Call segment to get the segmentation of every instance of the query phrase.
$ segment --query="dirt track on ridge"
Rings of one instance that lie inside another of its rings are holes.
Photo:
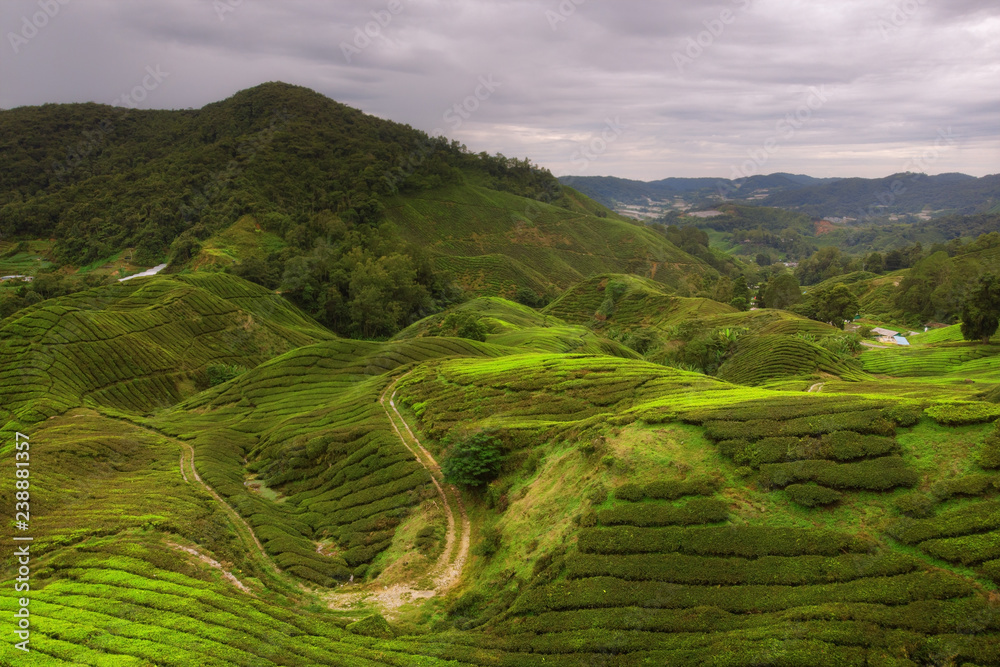
[[[434,586],[429,589],[416,588],[414,582],[395,584],[391,586],[334,595],[331,599],[331,608],[347,609],[361,602],[372,601],[385,613],[390,615],[403,605],[418,599],[427,599],[445,591],[458,582],[468,558],[470,542],[470,523],[457,488],[444,485],[439,465],[415,435],[395,405],[395,387],[404,376],[391,383],[379,397],[379,403],[389,419],[395,433],[403,444],[429,473],[442,501],[447,519],[447,527],[444,550],[430,570],[422,578],[430,576]],[[460,520],[456,522],[456,508]]]

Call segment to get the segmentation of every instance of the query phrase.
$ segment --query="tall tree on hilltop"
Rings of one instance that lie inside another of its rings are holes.
[[[764,293],[764,300],[767,308],[783,309],[787,309],[801,300],[801,289],[798,281],[792,273],[784,272],[770,281]]]
[[[965,340],[979,340],[984,344],[988,344],[1000,325],[1000,279],[994,274],[986,274],[981,278],[966,299],[962,309],[961,331]]]

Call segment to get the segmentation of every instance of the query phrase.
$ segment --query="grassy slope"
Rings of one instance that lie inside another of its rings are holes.
[[[885,391],[874,396],[829,396],[744,387],[637,360],[598,355],[531,352],[494,343],[568,333],[541,314],[495,298],[465,304],[500,328],[488,344],[427,336],[434,322],[425,322],[389,344],[334,339],[300,346],[148,418],[140,408],[100,403],[33,425],[30,397],[22,418],[33,442],[38,487],[37,642],[32,664],[438,664],[437,658],[472,664],[577,664],[613,656],[611,664],[711,664],[721,654],[732,664],[916,664],[941,654],[957,663],[996,664],[1000,617],[994,603],[993,507],[1000,479],[976,467],[973,446],[986,432],[985,426],[945,427],[924,417],[911,427],[891,429],[894,406],[912,404]],[[415,518],[434,496],[376,403],[391,377],[401,375],[400,402],[422,441],[440,458],[444,435],[493,427],[508,449],[503,475],[489,492],[466,495],[477,544],[497,530],[500,549],[474,555],[459,591],[411,611],[405,622],[434,632],[387,642],[343,632],[343,615],[325,613],[316,587],[351,573],[366,579],[391,566],[386,557],[416,552]],[[267,310],[269,301],[230,277],[143,280],[157,296],[135,289],[100,309],[140,323],[161,307],[189,307],[191,285],[253,315],[264,330],[306,332],[312,325],[290,310]],[[894,505],[911,487],[934,496],[939,517],[965,512],[972,517],[948,533],[902,520]],[[188,445],[200,476],[253,527],[267,554],[261,557],[231,515],[177,468]],[[807,509],[784,490],[788,477],[833,485],[843,496],[832,508]],[[835,430],[885,433],[875,449],[832,459],[823,435]],[[806,326],[783,313],[729,313],[721,303],[711,321],[745,320],[773,336]],[[681,497],[621,500],[613,490],[627,483],[689,482]],[[776,449],[766,439],[775,435],[799,440]],[[222,570],[246,584],[255,597],[240,592]],[[192,548],[219,564],[208,564],[178,547]],[[747,443],[733,445],[730,430]]]
[[[258,286],[227,275],[183,277],[158,277],[138,279],[46,301],[18,312],[0,324],[0,359],[6,379],[1,390],[4,420],[21,419],[31,422],[82,404],[99,405],[141,412],[170,405],[208,384],[204,369],[210,363],[236,363],[251,366],[293,348],[334,336],[280,298]]]
[[[425,246],[434,255],[439,266],[452,271],[462,286],[478,294],[511,297],[519,286],[529,287],[539,293],[561,290],[593,274],[609,272],[627,272],[653,276],[656,280],[674,288],[699,284],[703,277],[716,274],[712,268],[683,252],[653,232],[637,225],[610,217],[602,218],[475,186],[454,186],[391,200],[387,206],[386,215],[408,239]]]
[[[200,252],[191,263],[192,268],[198,269],[214,265],[224,267],[251,257],[264,260],[270,252],[278,251],[286,245],[285,241],[275,234],[263,230],[252,216],[243,216],[230,226],[202,242]]]
[[[1000,618],[983,591],[993,589],[983,557],[968,566],[898,542],[889,534],[901,525],[893,504],[912,485],[928,490],[942,479],[976,472],[967,442],[984,432],[983,427],[944,428],[923,419],[913,429],[900,429],[898,440],[881,460],[889,470],[906,470],[892,492],[865,489],[886,483],[884,473],[868,474],[864,458],[832,463],[825,477],[842,486],[843,499],[832,509],[808,509],[795,504],[783,490],[764,488],[753,470],[745,473],[715,439],[713,420],[776,420],[756,427],[758,433],[828,433],[835,430],[875,428],[882,410],[896,404],[895,399],[805,395],[741,388],[698,376],[638,362],[602,358],[531,355],[490,360],[438,361],[423,365],[404,380],[402,392],[429,443],[454,429],[495,428],[509,448],[502,488],[510,504],[498,512],[483,512],[480,520],[500,530],[500,551],[473,563],[481,595],[456,601],[449,617],[468,628],[483,624],[479,643],[521,654],[512,664],[535,664],[528,651],[544,652],[559,663],[558,654],[624,652],[662,664],[704,664],[723,643],[734,665],[784,656],[792,664],[859,663],[947,646],[956,657],[993,665]],[[623,522],[607,510],[623,513],[625,525],[642,526],[658,513],[684,512],[685,501],[645,501],[642,507],[606,496],[621,484],[708,478],[729,513],[729,522],[704,528],[610,528]],[[446,636],[423,639],[449,657],[471,657],[467,638]],[[986,483],[983,500],[942,500],[941,513],[965,506],[989,508],[997,488]],[[838,556],[840,533],[871,541],[854,556]],[[742,527],[764,528],[757,541],[743,545]],[[634,540],[666,539],[661,548],[640,547]],[[762,548],[783,557],[754,560]],[[978,620],[969,626],[961,619],[971,613]],[[497,611],[495,599],[514,606]],[[721,574],[745,567],[746,575]],[[787,537],[795,546],[776,546]],[[817,551],[804,551],[815,538]]]
[[[604,354],[626,358],[639,358],[638,354],[623,345],[599,336],[587,328],[579,325],[568,325],[558,318],[538,312],[528,307],[497,297],[479,297],[417,322],[398,334],[394,339],[403,340],[418,337],[448,335],[443,329],[443,323],[450,313],[466,313],[472,315],[482,323],[488,333],[487,342],[494,345],[532,351],[593,354]]]
[[[832,377],[853,381],[869,378],[855,361],[830,352],[815,342],[822,338],[840,333],[835,328],[785,311],[769,309],[741,312],[730,306],[709,299],[676,297],[652,281],[634,276],[608,274],[593,277],[572,287],[543,311],[573,323],[587,325],[597,330],[624,331],[647,330],[658,342],[645,355],[648,360],[660,361],[669,358],[669,350],[681,344],[682,329],[709,331],[716,330],[736,330],[745,332],[731,358],[720,368],[719,376],[728,381],[757,386],[774,383],[803,382],[808,386],[817,380]],[[624,292],[614,302],[610,315],[606,315],[609,285],[616,282],[624,285]]]

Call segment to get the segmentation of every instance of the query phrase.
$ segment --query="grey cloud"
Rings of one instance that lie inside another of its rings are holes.
[[[708,2],[621,0],[411,0],[319,1],[217,0],[233,11],[218,12],[216,0],[92,0],[69,3],[15,55],[6,36],[39,9],[34,0],[0,2],[0,106],[78,101],[108,102],[137,83],[146,65],[160,64],[172,76],[141,104],[159,108],[198,107],[265,80],[281,80],[304,85],[362,110],[430,131],[440,129],[476,150],[526,156],[560,174],[574,171],[573,153],[611,118],[619,117],[627,129],[586,171],[649,179],[671,176],[723,176],[776,131],[777,122],[800,109],[811,87],[822,88],[828,96],[770,158],[765,171],[875,176],[897,171],[905,158],[933,142],[939,127],[952,126],[961,140],[933,166],[941,171],[995,173],[1000,162],[996,65],[1000,60],[1000,7],[983,0],[849,0],[825,4],[792,0],[715,0]],[[501,85],[458,129],[446,122],[445,112],[474,92],[479,77],[492,75]]]

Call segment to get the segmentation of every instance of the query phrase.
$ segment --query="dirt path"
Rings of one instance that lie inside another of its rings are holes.
[[[217,561],[193,548],[184,546],[171,542],[166,542],[169,547],[189,553],[197,558],[202,562],[216,569],[220,570],[225,578],[244,592],[252,595],[250,589],[236,578],[232,573],[224,569],[222,565]]]
[[[333,595],[330,608],[347,609],[363,601],[374,602],[386,615],[391,615],[401,606],[418,599],[427,599],[445,591],[459,581],[469,553],[471,526],[459,493],[455,487],[444,484],[439,464],[414,434],[395,405],[395,388],[402,377],[396,380],[385,389],[379,398],[379,402],[389,419],[394,431],[403,444],[429,473],[443,503],[447,520],[447,529],[444,549],[432,568],[422,578],[429,577],[433,583],[432,589],[421,589],[413,587],[415,582],[397,584],[383,588]],[[460,519],[460,524],[456,520],[456,508]]]
[[[816,393],[820,392],[825,385],[825,382],[821,382],[813,385],[808,389],[808,393]]]
[[[186,482],[190,483],[186,472],[185,467],[191,475],[223,508],[233,521],[238,532],[245,543],[252,540],[262,561],[266,563],[274,573],[281,574],[281,570],[267,554],[252,528],[245,519],[228,504],[213,488],[201,479],[194,465],[194,459],[195,453],[193,447],[188,443],[174,438],[170,438],[182,446],[181,465],[181,473]],[[163,437],[169,437],[164,435],[157,433]]]

